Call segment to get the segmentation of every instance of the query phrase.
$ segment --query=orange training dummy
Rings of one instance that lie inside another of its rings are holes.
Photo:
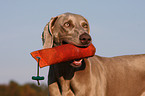
[[[54,64],[55,64],[59,63],[73,60],[78,59],[79,59],[92,56],[94,55],[96,50],[94,46],[92,45],[94,44],[90,44],[88,47],[84,48],[77,47],[71,44],[64,44],[66,45],[56,46],[58,47],[48,48],[32,52],[31,53],[32,57],[38,62],[37,56],[38,57],[40,57],[39,64],[39,65],[41,68],[47,66]]]

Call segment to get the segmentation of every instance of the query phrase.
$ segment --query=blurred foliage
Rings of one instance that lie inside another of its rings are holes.
[[[9,81],[11,82],[7,85],[2,85],[1,83],[0,88],[0,96],[48,96],[48,89],[46,85],[42,84],[39,86],[35,84],[28,83],[23,85],[20,85],[14,81]]]

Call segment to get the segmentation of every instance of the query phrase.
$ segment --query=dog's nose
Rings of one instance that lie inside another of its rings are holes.
[[[82,35],[81,33],[79,40],[80,38],[80,42],[84,45],[89,44],[91,41],[91,36],[89,34],[85,33],[83,33]]]

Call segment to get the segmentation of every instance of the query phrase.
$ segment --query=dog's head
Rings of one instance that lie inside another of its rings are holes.
[[[90,31],[88,22],[83,16],[75,14],[69,13],[64,13],[64,14],[57,16],[51,19],[49,23],[45,26],[43,34],[42,33],[43,48],[52,48],[52,47],[61,45],[66,44],[72,44],[79,47],[85,47],[89,46],[89,43],[90,45],[92,40],[90,34],[89,36]],[[76,63],[77,66],[77,62],[79,66],[79,64],[78,62],[80,62],[83,60],[77,60]]]

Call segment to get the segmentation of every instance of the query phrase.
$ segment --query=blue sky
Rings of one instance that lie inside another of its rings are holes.
[[[10,80],[14,80],[21,84],[28,82],[36,82],[31,80],[31,76],[36,74],[36,61],[30,56],[30,52],[42,48],[41,33],[46,23],[49,22],[50,18],[66,12],[70,12],[83,15],[84,17],[88,19],[90,25],[91,31],[91,35],[93,39],[93,43],[97,49],[96,55],[108,57],[116,56],[120,55],[137,54],[144,54],[145,52],[145,5],[145,0],[22,0],[1,0],[0,3],[0,46],[0,74],[1,78],[0,80],[0,84],[7,84]],[[48,66],[40,70],[42,75],[44,75],[46,79],[41,83],[47,83]]]

